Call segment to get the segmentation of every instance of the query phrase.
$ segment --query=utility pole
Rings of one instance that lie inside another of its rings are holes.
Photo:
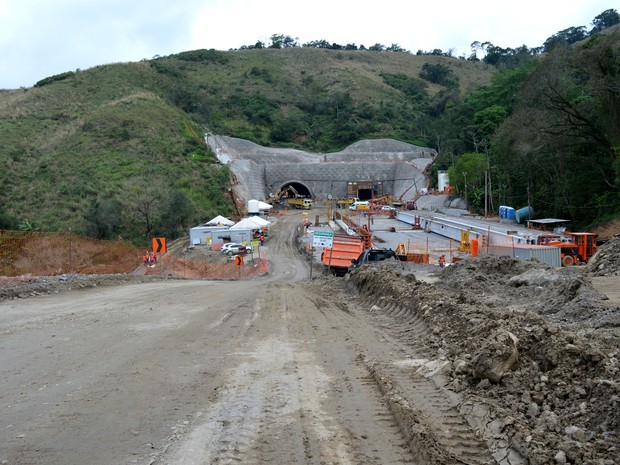
[[[485,219],[488,215],[488,171],[485,170],[485,198],[484,209],[484,213]]]
[[[464,178],[465,192],[465,199],[466,210],[468,205],[467,196],[467,180],[466,175],[467,177],[467,173],[465,170],[463,173]]]

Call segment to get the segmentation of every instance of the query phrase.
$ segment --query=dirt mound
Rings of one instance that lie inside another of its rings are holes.
[[[620,233],[610,239],[602,245],[601,245],[596,253],[589,261],[587,266],[587,270],[591,275],[598,276],[620,276]]]
[[[458,262],[444,270],[437,286],[445,290],[457,291],[468,298],[490,305],[499,305],[515,311],[528,310],[547,316],[555,321],[569,324],[584,323],[597,327],[620,325],[620,309],[602,305],[605,296],[594,289],[581,267],[553,268],[539,262],[518,260],[508,257],[483,256]]]
[[[66,274],[58,276],[21,276],[12,278],[4,277],[0,277],[0,301],[10,299],[31,297],[40,295],[53,294],[73,290],[103,286],[144,283],[156,281],[162,279],[168,279],[164,277],[150,276],[152,277],[121,274],[101,274],[95,275]]]
[[[585,304],[592,312],[605,312],[587,280],[577,271],[555,270],[540,264],[497,257],[486,257],[460,262],[444,270],[437,285],[418,281],[412,275],[405,276],[392,269],[366,267],[352,273],[349,278],[366,300],[387,302],[409,308],[429,326],[428,349],[438,357],[443,357],[451,363],[448,372],[451,387],[471,402],[482,403],[489,411],[487,421],[495,425],[498,437],[504,438],[532,464],[556,463],[616,464],[620,443],[620,338],[616,327],[608,320],[604,337],[590,325],[575,325],[586,318],[577,308]]]

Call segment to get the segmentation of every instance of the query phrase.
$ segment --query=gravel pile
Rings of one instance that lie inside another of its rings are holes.
[[[620,276],[620,234],[613,237],[608,241],[599,247],[598,251],[595,254],[589,261],[587,265],[587,270],[591,275],[598,276]]]

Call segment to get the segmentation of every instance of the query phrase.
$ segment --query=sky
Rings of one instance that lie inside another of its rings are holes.
[[[84,70],[99,65],[123,62],[133,62],[198,49],[230,50],[261,41],[269,45],[271,35],[280,34],[294,38],[301,44],[315,40],[325,40],[331,43],[371,46],[375,44],[389,46],[396,44],[409,51],[452,50],[455,56],[470,55],[472,41],[487,42],[505,48],[541,46],[547,38],[568,27],[586,26],[589,31],[593,19],[605,10],[618,8],[618,0],[525,0],[508,2],[500,0],[464,1],[460,0],[385,0],[372,2],[361,0],[317,0],[301,2],[291,0],[0,0],[0,89],[14,89],[31,86],[43,78],[68,71]]]

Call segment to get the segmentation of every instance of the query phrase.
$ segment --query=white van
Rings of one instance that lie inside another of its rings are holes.
[[[359,210],[369,210],[371,204],[367,201],[356,201],[348,208],[352,211]]]

